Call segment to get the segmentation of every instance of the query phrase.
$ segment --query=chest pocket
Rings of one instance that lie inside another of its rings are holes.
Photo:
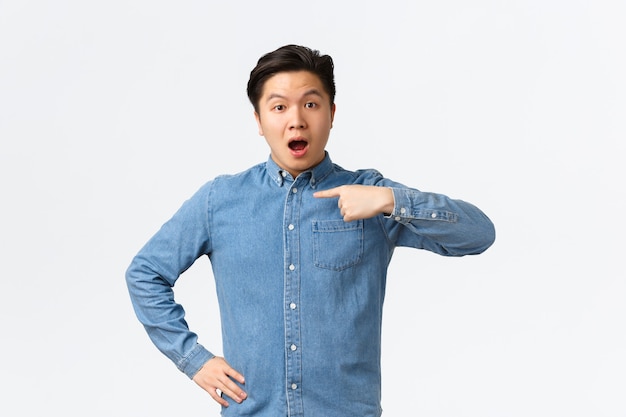
[[[314,220],[312,223],[313,241],[314,261],[315,266],[317,267],[339,271],[355,265],[361,261],[363,254],[363,220],[359,220],[345,223],[343,220]]]

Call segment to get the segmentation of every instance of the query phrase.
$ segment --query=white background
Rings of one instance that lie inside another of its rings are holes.
[[[124,281],[125,268],[142,245],[201,184],[219,174],[237,172],[266,159],[269,150],[257,131],[244,88],[259,55],[288,43],[305,44],[333,56],[336,65],[337,113],[328,148],[334,161],[349,169],[376,167],[387,177],[423,190],[439,192],[477,204],[497,225],[497,243],[482,256],[451,259],[408,249],[398,250],[390,271],[384,321],[383,360],[383,406],[385,416],[568,416],[626,416],[626,275],[624,271],[626,95],[626,7],[623,1],[326,1],[52,1],[0,0],[0,248],[2,280],[0,366],[1,416],[133,416],[218,415],[218,406],[154,348],[133,313]],[[210,264],[203,258],[180,279],[176,294],[201,342],[219,354],[221,343]]]

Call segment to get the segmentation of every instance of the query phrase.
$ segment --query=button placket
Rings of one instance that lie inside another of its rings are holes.
[[[303,406],[300,387],[301,378],[300,325],[299,301],[300,289],[300,266],[299,241],[300,207],[302,199],[302,179],[298,178],[291,186],[286,199],[283,222],[284,226],[284,302],[285,330],[285,345],[287,361],[286,380],[288,406],[294,416],[300,415]]]

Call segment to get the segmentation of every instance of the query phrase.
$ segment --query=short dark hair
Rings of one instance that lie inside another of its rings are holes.
[[[334,104],[335,95],[334,66],[331,56],[327,55],[321,55],[319,51],[304,46],[294,45],[286,45],[264,55],[259,59],[255,68],[251,71],[249,80],[247,86],[247,91],[248,97],[257,114],[259,110],[259,101],[263,92],[263,88],[266,81],[274,75],[281,72],[308,71],[319,77],[325,91],[330,96],[330,105]]]

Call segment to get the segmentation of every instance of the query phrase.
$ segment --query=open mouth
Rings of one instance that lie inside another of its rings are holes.
[[[294,140],[289,143],[289,148],[293,151],[300,151],[304,150],[307,146],[308,142],[304,140]]]

